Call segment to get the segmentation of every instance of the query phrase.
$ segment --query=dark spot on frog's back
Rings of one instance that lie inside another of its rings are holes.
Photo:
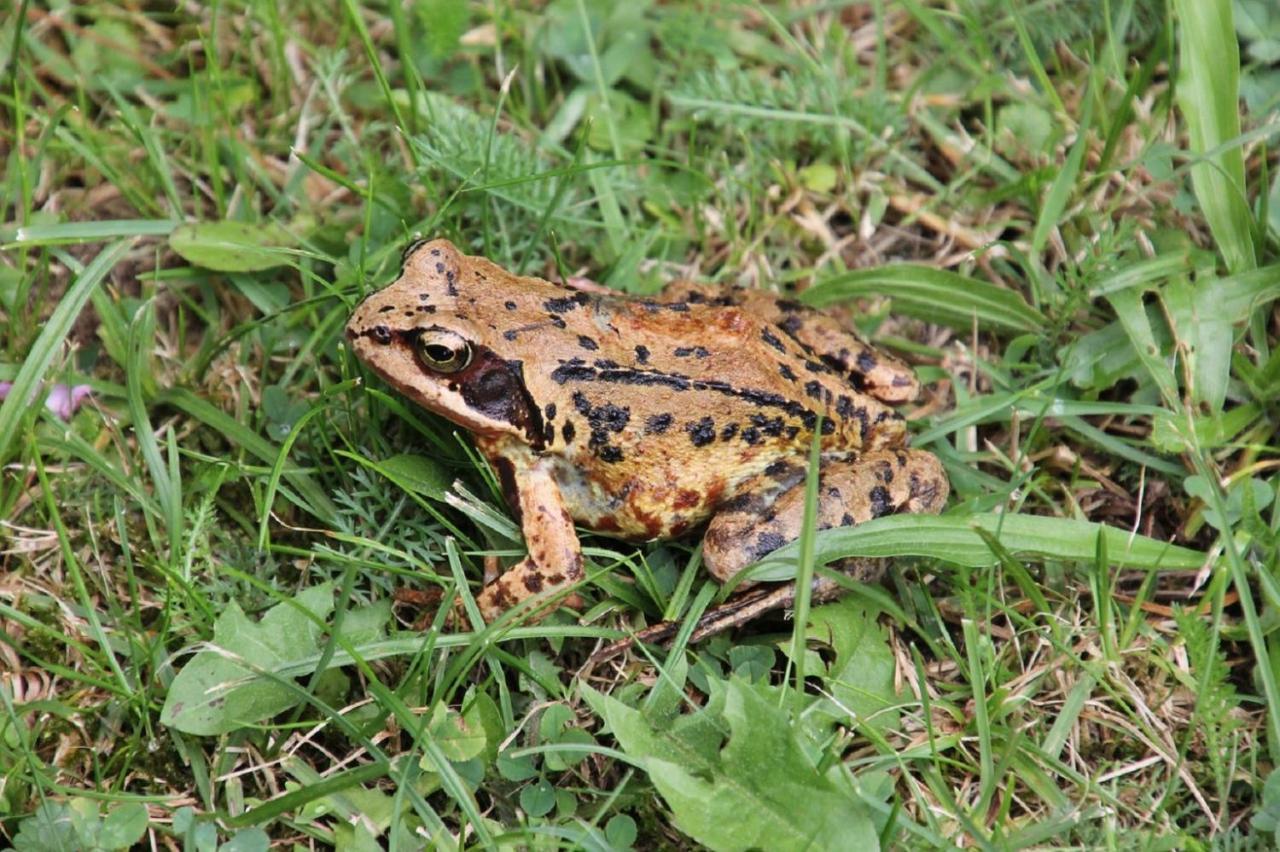
[[[572,296],[547,299],[543,304],[544,309],[552,313],[558,314],[567,313],[588,302],[589,296],[584,293],[579,293]]]
[[[684,428],[689,435],[692,444],[696,447],[702,447],[713,442],[716,436],[715,420],[709,416],[705,416],[698,421],[686,424]]]
[[[857,357],[857,366],[858,370],[864,373],[869,372],[877,367],[877,359],[869,351],[863,350]]]
[[[579,334],[578,339],[579,346],[584,349],[590,351],[596,351],[599,347],[597,342],[588,336]]]
[[[882,486],[875,486],[869,491],[868,496],[870,500],[872,516],[877,518],[889,514],[893,511],[892,499],[887,489]]]
[[[786,460],[777,460],[766,467],[764,473],[768,476],[776,480],[783,481],[789,481],[800,469],[798,465],[794,465],[790,462]]]
[[[786,352],[786,349],[782,342],[768,327],[761,330],[761,338],[765,343],[780,352]]]
[[[799,330],[803,323],[799,316],[793,314],[786,317],[779,323],[779,327],[790,335],[794,336]]]
[[[650,434],[661,434],[666,432],[673,422],[673,415],[669,413],[653,414],[646,420],[645,427],[645,431]]]
[[[565,445],[571,444],[575,436],[576,431],[572,421],[567,421],[563,424],[561,432]]]
[[[639,364],[643,364],[647,363],[650,355],[650,352],[648,348],[642,345],[637,345],[635,348],[636,357]]]

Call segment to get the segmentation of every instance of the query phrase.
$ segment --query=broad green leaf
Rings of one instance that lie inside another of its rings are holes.
[[[1191,151],[1202,159],[1191,167],[1192,187],[1228,269],[1234,273],[1252,269],[1256,264],[1250,213],[1246,193],[1243,151],[1239,145],[1230,144],[1240,136],[1239,97],[1239,45],[1234,29],[1232,0],[1173,0],[1178,22],[1180,69],[1175,98],[1187,127]]]
[[[819,710],[846,725],[868,725],[882,732],[897,728],[899,716],[893,707],[899,700],[893,684],[896,666],[893,654],[874,614],[855,598],[846,597],[814,610],[810,618],[808,636],[831,645],[835,655],[824,680],[830,697],[822,700]]]
[[[390,479],[403,490],[419,493],[437,500],[444,499],[450,483],[450,478],[440,466],[425,456],[408,453],[401,453],[378,462],[374,466],[378,472]]]
[[[295,692],[262,672],[273,672],[316,652],[321,632],[314,619],[324,620],[334,607],[333,590],[327,583],[301,591],[294,599],[272,606],[257,624],[250,620],[233,600],[215,622],[212,649],[199,652],[178,674],[171,685],[161,715],[161,722],[189,734],[210,735],[225,733],[262,720],[293,706],[299,699]]]
[[[1108,298],[1116,313],[1118,321],[1125,331],[1132,349],[1156,385],[1166,405],[1173,406],[1178,402],[1178,385],[1172,369],[1162,356],[1162,351],[1143,305],[1140,291],[1132,288],[1112,293]]]
[[[1222,412],[1230,374],[1234,332],[1232,323],[1218,309],[1216,289],[1213,282],[1195,286],[1185,279],[1170,280],[1160,291],[1176,340],[1180,343],[1179,351],[1190,367],[1192,401],[1198,405],[1203,403],[1212,417]]]
[[[1234,407],[1218,415],[1210,416],[1191,415],[1185,412],[1172,412],[1165,410],[1153,418],[1150,442],[1164,453],[1179,454],[1190,451],[1192,447],[1198,447],[1202,450],[1211,450],[1224,445],[1253,423],[1262,412],[1256,404],[1249,403]]]
[[[1130,342],[1130,330],[1135,331],[1152,345],[1160,357],[1169,357],[1174,339],[1167,320],[1171,316],[1180,330],[1189,328],[1192,339],[1202,336],[1194,327],[1192,316],[1211,318],[1214,330],[1242,322],[1260,307],[1280,298],[1280,265],[1275,264],[1233,275],[1203,278],[1197,281],[1192,301],[1172,299],[1173,307],[1166,302],[1166,312],[1155,304],[1143,304],[1141,314],[1137,314],[1142,292],[1153,290],[1163,295],[1169,287],[1158,287],[1159,279],[1185,270],[1177,257],[1159,258],[1110,277],[1091,290],[1091,296],[1109,296],[1120,318],[1098,330],[1084,335],[1059,351],[1059,355],[1073,384],[1090,389],[1106,389],[1120,379],[1140,373],[1144,363]],[[1215,345],[1195,382],[1210,391],[1215,383],[1225,387],[1221,379],[1224,335],[1221,331],[1208,332]]]
[[[978,326],[996,331],[1042,332],[1047,323],[1044,316],[1014,291],[952,272],[914,264],[899,264],[890,266],[851,271],[822,280],[801,295],[803,302],[816,306],[869,295],[882,295],[892,298],[894,311],[968,332],[976,319]]]
[[[646,714],[611,697],[598,692],[583,683],[580,688],[585,699],[598,716],[602,717],[624,751],[637,759],[653,757],[685,764],[695,770],[705,769],[714,765],[719,747],[728,731],[723,719],[724,691],[716,691],[701,711],[689,714]]]
[[[774,850],[845,849],[877,849],[879,840],[865,806],[847,789],[838,786],[810,763],[784,712],[738,679],[727,681],[724,713],[731,735],[708,773],[684,763],[649,757],[644,762],[651,779],[673,812],[677,825],[695,840],[714,850],[770,849]]]
[[[99,843],[102,849],[128,849],[142,838],[146,831],[149,820],[147,808],[139,802],[129,802],[120,805],[112,809],[103,820],[99,837]]]
[[[250,827],[236,830],[229,839],[218,847],[218,852],[268,852],[270,845],[270,837],[262,828]]]
[[[556,801],[556,790],[546,779],[540,779],[521,790],[519,797],[520,806],[527,814],[535,818],[545,816],[554,808]]]
[[[484,753],[487,742],[486,732],[478,713],[474,712],[465,716],[441,703],[434,708],[429,728],[430,735],[448,760],[456,762],[470,760]],[[433,764],[427,763],[425,768],[433,771]]]
[[[1142,368],[1142,363],[1130,342],[1124,326],[1117,320],[1095,331],[1082,335],[1058,351],[1058,356],[1071,382],[1079,387],[1098,390],[1109,388],[1119,380],[1138,374]],[[1148,325],[1155,337],[1158,348],[1164,352],[1172,341],[1171,335],[1156,306],[1146,306],[1144,310]]]
[[[336,816],[343,822],[355,821],[363,824],[379,836],[389,827],[396,813],[396,802],[393,796],[373,787],[360,784],[352,784],[308,802],[298,810],[300,822],[312,822],[328,816]],[[323,779],[310,767],[301,767],[297,761],[287,764],[300,790],[310,786]]]
[[[285,230],[277,225],[223,220],[186,224],[175,228],[169,237],[170,248],[193,265],[221,272],[248,272],[265,270],[288,264],[293,252],[283,251],[280,247],[292,245],[293,240]]]
[[[1112,565],[1160,570],[1197,569],[1203,566],[1207,557],[1202,553],[1098,523],[1042,516],[992,513],[965,517],[902,515],[882,517],[854,527],[842,527],[817,532],[814,537],[816,564],[824,564],[849,556],[884,557],[926,557],[953,564],[974,567],[993,566],[998,560],[975,530],[987,530],[1013,556],[1086,562],[1095,559],[1097,536],[1104,536]],[[749,571],[751,580],[782,580],[794,577],[797,543],[792,543],[770,554]]]
[[[630,849],[637,839],[637,826],[634,819],[630,815],[620,813],[611,817],[605,827],[605,837],[615,849]]]

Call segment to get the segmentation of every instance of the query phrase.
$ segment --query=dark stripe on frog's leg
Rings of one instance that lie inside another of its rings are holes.
[[[896,512],[937,513],[943,508],[948,492],[947,479],[937,459],[931,454],[916,450],[873,451],[851,460],[828,460],[820,468],[817,527],[821,529],[851,525]],[[747,488],[725,506],[710,522],[703,544],[703,560],[712,574],[723,583],[769,553],[796,539],[802,528],[805,494],[805,469],[797,465],[783,478],[771,480],[766,472],[743,485]]]

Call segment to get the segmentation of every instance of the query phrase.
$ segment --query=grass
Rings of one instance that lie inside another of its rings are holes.
[[[0,378],[13,384],[0,419],[0,840],[21,849],[126,848],[137,841],[175,848],[571,848],[1012,847],[1273,848],[1280,816],[1276,499],[1280,181],[1276,177],[1280,20],[1265,2],[969,0],[780,5],[557,0],[547,4],[237,2],[177,8],[32,2],[0,24],[0,113],[6,145],[0,239]],[[523,544],[493,478],[466,438],[370,379],[340,342],[354,302],[391,278],[412,235],[443,235],[522,274],[584,274],[620,290],[648,295],[677,275],[795,291],[913,362],[927,390],[909,407],[915,443],[942,458],[954,490],[947,513],[812,535],[760,565],[761,577],[786,578],[851,554],[893,558],[886,583],[694,644],[692,624],[722,593],[701,571],[696,538],[638,548],[588,535],[583,613],[458,633],[413,592],[473,605],[485,556],[518,557]],[[683,622],[672,644],[589,666],[594,650],[664,616]],[[55,383],[91,385],[91,402],[65,423],[38,402]]]

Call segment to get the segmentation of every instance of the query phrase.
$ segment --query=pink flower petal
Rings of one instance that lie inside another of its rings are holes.
[[[79,385],[72,387],[63,383],[57,383],[52,388],[45,402],[46,408],[65,421],[69,421],[76,410],[82,405],[84,400],[91,394],[92,390],[89,385]]]

